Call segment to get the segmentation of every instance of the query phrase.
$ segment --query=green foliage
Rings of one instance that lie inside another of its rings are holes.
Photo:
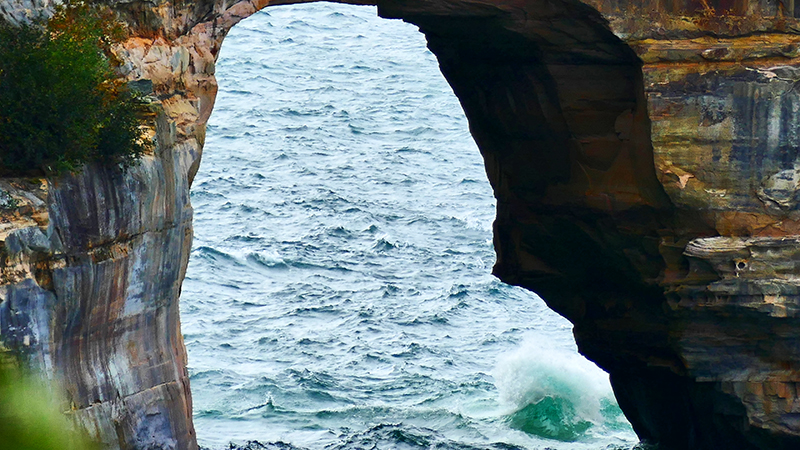
[[[98,447],[70,425],[65,415],[56,409],[48,387],[15,367],[16,358],[12,356],[0,345],[0,450],[96,450]]]
[[[19,174],[43,170],[47,173],[57,173],[75,169],[91,161],[128,165],[147,149],[149,144],[143,140],[139,127],[147,104],[139,94],[129,89],[116,75],[114,69],[118,62],[111,52],[111,46],[124,36],[123,29],[109,11],[81,2],[72,2],[58,9],[55,15],[47,21],[18,27],[0,22],[0,172]]]
[[[11,196],[9,193],[1,189],[0,190],[0,211],[7,211],[17,209],[19,206],[19,201]]]

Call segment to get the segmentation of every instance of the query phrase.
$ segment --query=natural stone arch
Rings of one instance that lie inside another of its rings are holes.
[[[356,0],[344,3],[377,4],[380,15],[418,24],[465,110],[499,202],[494,241],[499,255],[495,272],[502,280],[532,289],[573,322],[580,351],[609,372],[619,403],[640,436],[664,443],[669,448],[793,448],[798,445],[799,427],[796,255],[800,232],[797,198],[800,139],[790,126],[797,122],[796,65],[800,65],[800,45],[793,5],[757,0],[729,2],[650,0],[636,7],[624,1],[577,0]],[[205,127],[215,96],[214,61],[225,34],[237,21],[266,6],[297,2],[260,0],[233,2],[203,0],[113,3],[133,35],[119,50],[127,77],[152,90],[160,109],[153,131],[157,149],[126,175],[97,167],[51,182],[46,203],[30,201],[39,214],[2,232],[0,331],[6,343],[24,348],[32,363],[61,384],[68,399],[62,408],[111,448],[196,448],[177,302],[191,244],[191,214],[188,191],[199,164]],[[21,20],[29,9],[45,9],[44,3],[1,0],[0,15]]]
[[[454,16],[449,8],[430,10],[378,5],[381,17],[401,18],[421,27],[444,73],[463,105],[473,134],[485,158],[488,174],[498,200],[498,219],[495,229],[499,260],[494,271],[505,280],[530,288],[549,289],[555,304],[569,310],[575,301],[592,302],[585,298],[586,288],[574,288],[575,282],[589,284],[601,278],[591,275],[600,263],[590,258],[577,264],[569,258],[570,273],[556,276],[546,260],[553,257],[564,267],[564,255],[539,249],[545,256],[533,256],[519,250],[519,239],[553,248],[563,247],[576,236],[560,233],[566,223],[582,222],[582,218],[569,210],[586,206],[600,210],[599,216],[607,216],[612,209],[645,211],[633,217],[664,216],[671,205],[656,178],[649,140],[649,128],[641,78],[641,63],[634,53],[615,36],[592,21],[603,21],[596,12],[583,8],[587,16],[580,20],[564,5],[551,15],[562,19],[562,38],[554,43],[536,32],[536,26],[520,29],[521,15],[490,5],[480,5],[473,10],[463,8]],[[652,234],[654,230],[640,230],[623,237],[613,224],[603,231],[630,242],[628,246],[640,251],[641,234]],[[569,204],[549,223],[537,223],[537,206],[561,208],[560,202]],[[611,258],[628,266],[619,271],[636,272],[629,262],[623,262],[623,256],[593,248],[596,258]],[[615,283],[638,281],[639,275],[617,275]],[[588,43],[578,43],[571,35],[589,35]],[[596,227],[598,218],[591,218],[581,226]],[[567,85],[576,81],[583,84],[576,90]],[[590,73],[594,77],[591,84],[585,83]],[[538,282],[543,273],[547,282]],[[534,218],[534,223],[519,223]]]

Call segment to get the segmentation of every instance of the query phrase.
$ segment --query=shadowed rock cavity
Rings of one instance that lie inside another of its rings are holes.
[[[579,350],[609,372],[620,405],[641,437],[672,449],[800,449],[800,348],[798,314],[800,259],[800,135],[795,128],[800,110],[800,30],[794,1],[740,0],[583,0],[354,0],[345,3],[376,4],[382,17],[403,19],[419,26],[463,106],[498,200],[495,240],[498,278],[540,293],[550,306],[573,322]],[[0,180],[0,187],[17,201],[15,209],[0,212],[0,331],[5,345],[22,349],[32,363],[60,385],[67,398],[61,408],[110,449],[196,449],[177,301],[190,249],[192,212],[187,193],[197,169],[216,90],[213,65],[226,32],[238,21],[266,7],[299,0],[111,2],[129,26],[131,37],[117,49],[127,79],[152,88],[158,118],[148,131],[157,141],[155,152],[126,174],[94,167],[41,186],[22,180]],[[45,9],[43,0],[0,0],[0,16],[17,21]]]

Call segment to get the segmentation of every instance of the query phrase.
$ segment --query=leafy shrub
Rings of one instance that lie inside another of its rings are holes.
[[[9,193],[1,189],[0,190],[0,211],[9,210],[13,210],[19,207],[19,201],[11,196]]]
[[[139,127],[147,104],[139,94],[128,89],[126,83],[117,77],[114,68],[120,64],[111,52],[111,46],[124,37],[124,30],[109,11],[83,2],[73,2],[57,9],[55,15],[48,20],[20,26],[0,22],[0,172],[19,174],[41,171],[52,174],[75,169],[91,161],[128,165],[146,150],[149,144],[143,140]]]
[[[6,350],[0,343],[0,449],[17,450],[98,450],[99,446],[87,438],[84,433],[75,429],[66,416],[59,411],[50,387],[36,376],[18,368],[19,357]]]

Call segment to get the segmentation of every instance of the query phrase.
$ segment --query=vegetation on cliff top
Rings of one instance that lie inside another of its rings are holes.
[[[18,27],[0,21],[0,174],[21,174],[42,172],[53,174],[74,170],[87,163],[95,161],[128,165],[146,150],[149,143],[142,139],[140,124],[147,105],[141,96],[128,88],[124,80],[119,79],[114,69],[120,64],[111,51],[113,44],[124,39],[124,29],[109,10],[82,2],[72,2],[58,8],[50,19]]]

